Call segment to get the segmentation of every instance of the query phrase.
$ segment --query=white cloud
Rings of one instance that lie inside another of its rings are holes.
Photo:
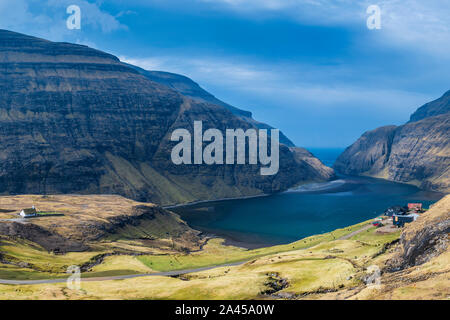
[[[450,1],[434,0],[309,0],[196,0],[197,2],[207,4],[215,8],[230,10],[242,15],[257,17],[267,14],[269,18],[283,16],[299,22],[313,25],[338,26],[347,26],[365,28],[367,16],[366,10],[369,5],[377,4],[381,7],[382,30],[373,32],[379,32],[379,45],[398,46],[407,46],[419,51],[439,55],[440,57],[447,56],[450,49]]]
[[[130,0],[127,2],[139,6],[157,6],[176,11],[187,12],[222,12],[226,14],[233,14],[250,19],[288,19],[302,24],[322,26],[335,26],[351,28],[363,33],[363,41],[367,40],[369,31],[379,46],[390,47],[400,47],[445,58],[449,56],[450,46],[450,1],[446,0],[170,0]],[[366,27],[366,21],[368,17],[366,11],[369,5],[380,5],[382,16],[382,30],[368,31]]]
[[[120,60],[150,70],[162,70],[186,75],[204,87],[213,94],[219,92],[224,95],[218,97],[232,104],[235,97],[241,97],[242,101],[263,101],[265,105],[271,104],[287,111],[294,109],[305,110],[312,107],[319,108],[324,112],[328,110],[353,109],[360,111],[365,109],[371,112],[386,112],[399,121],[406,121],[405,116],[409,114],[419,106],[435,97],[406,90],[392,89],[383,81],[374,80],[371,85],[367,85],[367,81],[361,73],[362,78],[355,79],[354,83],[347,83],[339,78],[346,77],[353,72],[357,72],[340,65],[330,66],[304,65],[273,65],[250,63],[239,58],[181,57],[169,57],[132,58],[121,56]],[[372,84],[379,83],[378,87]],[[245,107],[241,104],[236,107]]]
[[[364,18],[367,1],[345,0],[195,0],[199,3],[209,4],[212,8],[220,9],[231,10],[237,13],[256,17],[260,17],[265,14],[270,18],[282,15],[294,20],[304,23],[319,25],[324,25],[347,24],[351,22],[359,21]]]
[[[425,51],[438,54],[443,57],[449,57],[448,52],[450,49],[450,1],[445,1],[429,0],[425,1],[411,0],[383,0],[380,5],[382,9],[382,19],[385,30],[384,35],[399,45],[407,45],[421,51]]]
[[[200,81],[204,83],[210,83],[221,84],[227,86],[245,86],[245,83],[254,83],[259,82],[273,78],[274,74],[270,71],[265,69],[262,65],[258,66],[237,62],[238,58],[235,61],[229,58],[193,57],[190,58],[166,55],[163,57],[132,58],[123,56],[119,56],[120,60],[131,64],[139,66],[147,70],[160,70],[177,73],[189,76],[196,81]]]

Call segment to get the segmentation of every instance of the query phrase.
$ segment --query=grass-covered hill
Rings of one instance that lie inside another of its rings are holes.
[[[448,238],[450,218],[450,195],[435,204],[416,221],[408,225],[403,229],[375,228],[368,221],[331,232],[306,238],[290,244],[251,250],[224,245],[222,239],[204,239],[186,226],[174,215],[166,213],[156,218],[165,220],[167,233],[159,242],[150,240],[153,230],[151,219],[137,224],[124,224],[105,233],[100,238],[84,242],[90,248],[81,252],[68,252],[62,255],[50,252],[35,242],[14,237],[2,236],[0,246],[0,281],[0,299],[280,299],[416,299],[420,298],[441,299],[448,298],[450,268]],[[62,211],[66,203],[70,210],[65,212],[65,217],[78,214],[89,221],[91,213],[100,212],[102,207],[106,213],[98,214],[99,221],[110,220],[114,215],[111,211],[117,212],[131,208],[134,202],[117,198],[108,206],[105,199],[94,198],[90,213],[86,213],[82,196],[57,201],[45,208]],[[81,265],[83,281],[80,290],[70,290],[65,285],[66,270],[69,265]],[[5,280],[30,280],[35,279],[61,279],[60,283],[20,284],[5,284]],[[380,283],[376,286],[367,285],[375,265],[380,271]],[[4,211],[11,209],[10,197],[7,201],[1,201]],[[141,274],[141,277],[126,279],[121,276]]]

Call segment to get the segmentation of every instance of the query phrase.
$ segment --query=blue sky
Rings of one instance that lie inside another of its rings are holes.
[[[382,125],[405,123],[415,109],[424,103],[437,98],[450,88],[450,2],[443,0],[369,0],[128,0],[88,1],[84,0],[12,1],[0,0],[0,27],[46,38],[51,40],[82,43],[115,54],[123,60],[148,69],[169,71],[187,75],[219,98],[235,106],[253,112],[255,118],[281,129],[298,145],[309,147],[346,147],[364,132]],[[66,7],[72,4],[79,5],[82,13],[81,30],[67,30],[66,25]],[[381,30],[370,30],[366,27],[367,7],[373,3],[381,7]]]

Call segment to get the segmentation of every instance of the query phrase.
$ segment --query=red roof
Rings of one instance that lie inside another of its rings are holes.
[[[421,209],[422,207],[422,203],[408,203],[408,209],[414,209],[416,208]]]

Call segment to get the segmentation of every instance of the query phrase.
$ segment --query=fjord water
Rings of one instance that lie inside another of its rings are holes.
[[[390,182],[378,179],[359,177],[340,176],[337,180],[330,182],[305,185],[286,192],[265,197],[211,202],[172,209],[193,227],[206,233],[225,238],[229,244],[252,248],[287,243],[312,235],[327,232],[361,222],[375,217],[383,213],[386,208],[393,205],[404,205],[409,202],[422,202],[427,207],[441,198],[441,194],[421,191],[414,186]],[[337,149],[312,152],[322,160],[330,166],[339,153]]]

